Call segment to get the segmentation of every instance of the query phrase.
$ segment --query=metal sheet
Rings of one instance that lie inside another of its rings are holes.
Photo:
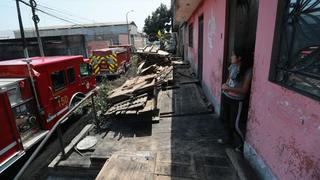
[[[86,136],[85,138],[80,141],[77,145],[77,149],[80,150],[86,150],[96,145],[97,141],[97,138],[93,136]]]

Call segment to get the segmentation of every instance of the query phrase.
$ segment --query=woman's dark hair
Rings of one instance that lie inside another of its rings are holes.
[[[234,55],[238,58],[240,58],[241,65],[240,66],[240,76],[241,76],[245,75],[246,71],[251,68],[252,68],[253,64],[253,51],[246,50],[242,49],[235,49],[233,52]]]

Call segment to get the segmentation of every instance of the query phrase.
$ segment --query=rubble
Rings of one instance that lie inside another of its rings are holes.
[[[124,84],[110,92],[109,91],[107,99],[109,106],[109,108],[105,110],[104,115],[111,117],[114,119],[124,119],[128,116],[142,116],[147,114],[154,117],[159,116],[158,106],[157,105],[159,89],[166,89],[179,88],[179,84],[198,83],[198,81],[195,75],[192,71],[189,64],[179,58],[170,56],[167,52],[160,50],[153,46],[150,46],[138,51],[140,59],[137,70],[137,76],[129,79],[124,82]]]
[[[125,115],[134,114],[139,114],[149,112],[155,109],[155,107],[154,98],[149,98],[148,100],[148,95],[147,93],[136,97],[131,98],[128,100],[122,101],[118,103],[113,105],[105,114],[106,115],[122,115],[127,114]]]
[[[156,75],[152,74],[150,75],[142,76],[138,76],[134,78],[127,80],[123,85],[118,88],[115,89],[108,94],[108,96],[107,100],[112,104],[117,103],[141,94],[146,93],[151,91],[152,92],[155,86],[155,76]]]

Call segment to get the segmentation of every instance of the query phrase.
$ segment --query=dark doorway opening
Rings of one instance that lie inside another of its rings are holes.
[[[202,14],[199,18],[199,26],[198,43],[198,73],[197,71],[198,77],[200,82],[202,82],[203,72],[203,37],[204,31],[203,33],[204,29],[203,16]]]
[[[223,63],[223,72],[222,76],[223,80],[222,83],[224,84],[227,80],[229,76],[229,72],[228,68],[230,64],[230,58],[234,50],[243,51],[247,56],[242,60],[248,60],[253,61],[255,45],[258,10],[259,0],[231,0],[227,2],[227,16],[226,33],[226,37],[225,41],[226,45],[225,57]],[[248,103],[249,105],[250,90],[246,97],[243,101],[243,108],[241,116],[243,121],[246,122],[249,108]],[[221,103],[220,114],[222,119],[226,119],[225,118],[226,113],[223,113],[225,104],[225,98],[221,98]],[[244,131],[246,128],[244,124]],[[223,94],[220,96],[223,97]]]

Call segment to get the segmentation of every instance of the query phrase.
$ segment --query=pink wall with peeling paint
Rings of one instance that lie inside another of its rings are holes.
[[[204,0],[199,6],[193,13],[188,21],[188,25],[193,24],[193,47],[187,47],[187,59],[191,61],[194,66],[197,70],[198,60],[198,34],[199,18],[202,14],[204,18],[204,33],[203,56],[203,84],[208,88],[210,95],[214,97],[217,102],[215,103],[220,104],[220,100],[222,79],[222,69],[224,50],[224,43],[226,15],[226,0]]]
[[[255,54],[254,71],[251,95],[251,101],[247,131],[247,137],[246,141],[253,147],[266,163],[275,175],[280,179],[320,179],[320,102],[299,94],[268,81],[269,70],[271,59],[274,32],[277,6],[278,0],[269,0],[267,1],[260,1],[259,8]]]
[[[273,83],[268,80],[272,50],[277,6],[278,0],[259,0],[259,9],[255,53],[254,72],[252,85],[250,107],[246,138],[246,140],[256,151],[270,168],[274,175],[281,179],[320,179],[320,102],[282,87]],[[187,59],[193,64],[196,70],[198,62],[198,20],[199,16],[204,15],[204,43],[203,66],[203,84],[208,87],[210,95],[214,97],[219,105],[220,101],[222,74],[222,68],[224,49],[224,37],[226,18],[226,0],[205,0],[198,7],[187,22],[188,25],[192,23],[194,28],[193,33],[193,48],[189,47],[186,43]]]

